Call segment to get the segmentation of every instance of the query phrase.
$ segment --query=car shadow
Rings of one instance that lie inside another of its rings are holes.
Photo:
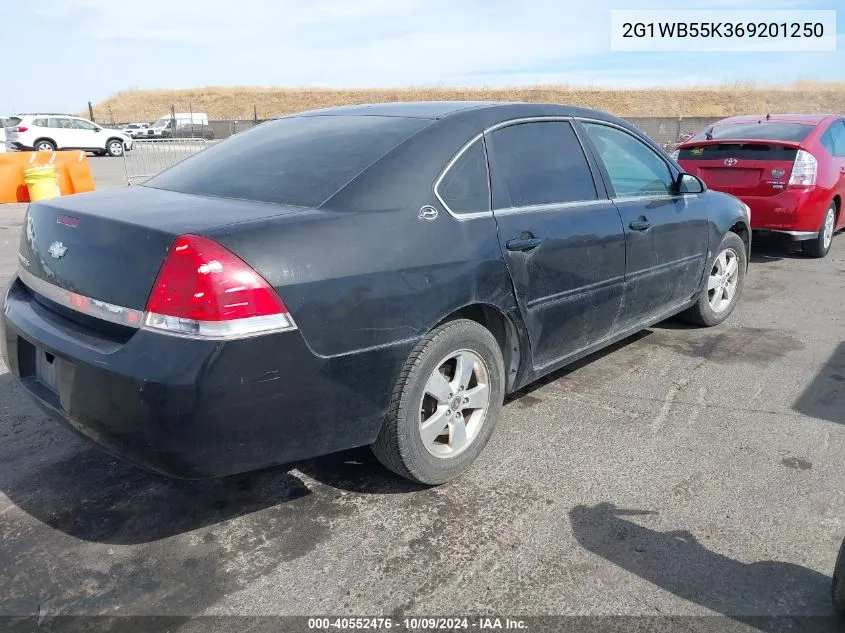
[[[0,407],[12,411],[0,421],[0,464],[0,491],[17,507],[51,528],[85,541],[121,545],[147,543],[192,531],[302,499],[312,494],[300,472],[330,487],[365,493],[403,493],[424,489],[382,468],[367,447],[271,468],[216,479],[186,480],[165,477],[112,456],[40,412],[28,400],[9,373],[0,376]]]
[[[753,264],[771,263],[787,259],[807,259],[802,250],[801,243],[779,235],[763,235],[755,233],[749,258],[749,262]]]
[[[808,416],[841,424],[845,424],[845,368],[845,342],[841,342],[836,348],[825,364],[818,372],[793,405],[793,410]]]
[[[638,332],[620,341],[593,353],[581,359],[552,372],[523,387],[517,391],[505,397],[505,405],[518,400],[530,394],[540,388],[567,376],[592,363],[608,355],[612,354],[649,336],[653,333],[649,328]]]
[[[621,509],[606,501],[593,506],[578,505],[569,512],[574,538],[587,550],[676,596],[764,631],[797,630],[841,630],[841,622],[834,618],[830,598],[830,577],[797,564],[773,560],[746,563],[710,550],[687,530],[656,531],[629,520],[624,517],[657,515],[656,511]]]

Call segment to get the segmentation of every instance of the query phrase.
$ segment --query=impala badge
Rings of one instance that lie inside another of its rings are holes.
[[[60,241],[56,241],[51,244],[48,250],[49,253],[53,258],[58,259],[64,256],[68,249]]]
[[[736,158],[726,158],[724,161],[724,165],[730,167],[736,165],[738,161],[737,160]]]
[[[419,214],[419,219],[430,220],[434,220],[438,217],[439,213],[434,207],[426,205],[421,208]]]

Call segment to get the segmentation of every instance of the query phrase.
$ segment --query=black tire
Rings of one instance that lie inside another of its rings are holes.
[[[110,156],[114,157],[118,157],[123,156],[125,149],[124,143],[122,140],[115,138],[110,138],[106,143],[106,151]]]
[[[834,609],[839,616],[845,617],[845,540],[842,541],[834,569],[831,587],[831,596]]]
[[[494,336],[485,328],[471,320],[460,319],[445,324],[431,331],[414,349],[405,364],[393,392],[385,422],[375,443],[371,445],[372,451],[382,464],[394,472],[413,481],[428,485],[438,485],[453,479],[466,471],[482,451],[494,430],[502,407],[504,392],[504,365],[500,348]],[[427,381],[445,357],[460,350],[469,350],[483,360],[488,377],[489,399],[486,413],[476,435],[463,450],[452,456],[435,456],[424,445],[420,430],[422,404]]]
[[[835,202],[832,201],[827,210],[821,224],[816,238],[802,242],[802,249],[805,255],[815,258],[823,258],[829,253],[832,242],[833,233],[826,242],[825,235],[825,225],[829,217],[832,217],[835,226],[836,214],[837,210]]]
[[[34,151],[56,151],[56,143],[48,139],[38,139],[34,144]]]
[[[702,291],[696,303],[680,315],[684,319],[694,324],[709,327],[717,325],[725,321],[734,309],[738,302],[743,290],[747,265],[747,255],[745,244],[739,235],[732,232],[728,232],[715,252],[712,260],[709,265],[707,277],[709,278],[716,267],[718,259],[723,252],[731,251],[735,254],[737,262],[737,273],[736,288],[727,306],[719,312],[715,311],[711,305],[711,291],[706,280]]]

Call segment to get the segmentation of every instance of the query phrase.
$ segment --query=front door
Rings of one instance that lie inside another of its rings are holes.
[[[80,119],[71,119],[75,130],[76,147],[83,149],[103,149],[105,141],[101,128],[90,122]]]
[[[642,321],[656,318],[689,301],[700,291],[709,248],[715,249],[718,245],[709,245],[709,222],[705,203],[699,194],[681,194],[676,192],[676,175],[666,160],[644,142],[629,132],[617,127],[600,123],[583,121],[582,125],[595,152],[600,158],[602,170],[623,223],[627,248],[624,301],[620,314],[620,329],[627,329]]]
[[[540,120],[509,125],[486,134],[494,212],[501,246],[530,338],[535,369],[540,370],[607,337],[614,325],[622,300],[625,259],[624,233],[618,212],[597,181],[570,120]]]

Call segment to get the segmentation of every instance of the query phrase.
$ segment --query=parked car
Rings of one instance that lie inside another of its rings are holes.
[[[145,137],[150,126],[146,123],[129,123],[121,127],[122,131],[130,136],[134,139]]]
[[[369,444],[386,467],[419,483],[440,484],[462,473],[477,458],[494,430],[505,394],[674,314],[706,327],[719,324],[731,314],[743,290],[750,237],[747,207],[734,197],[709,190],[631,124],[597,111],[557,105],[436,102],[333,108],[286,117],[245,131],[187,159],[138,186],[52,199],[30,205],[20,245],[18,273],[5,298],[2,339],[7,366],[39,404],[115,454],[171,476],[198,478],[225,475]]]
[[[172,132],[170,129],[163,129],[161,133],[161,138],[196,138],[210,140],[214,138],[213,128],[209,125],[195,124],[178,125]]]
[[[206,113],[197,112],[193,113],[169,113],[164,115],[153,123],[147,131],[147,137],[168,137],[168,131],[171,131],[175,128],[190,124],[197,125],[208,125],[208,117]]]
[[[133,143],[132,138],[120,130],[106,129],[80,117],[58,114],[21,114],[16,117],[20,119],[14,126],[7,128],[7,140],[15,149],[47,151],[71,149],[81,149],[100,155],[122,156],[125,150],[131,150]]]
[[[731,117],[713,124],[678,146],[677,159],[684,169],[700,177],[712,188],[732,194],[743,200],[751,209],[752,229],[775,232],[800,241],[804,252],[811,257],[825,257],[829,251],[834,233],[845,227],[845,214],[841,213],[842,201],[845,196],[845,115],[768,115]]]

